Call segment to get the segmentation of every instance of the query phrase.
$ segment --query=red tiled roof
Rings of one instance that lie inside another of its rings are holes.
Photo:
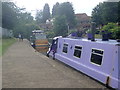
[[[88,17],[86,13],[78,13],[80,14],[75,14],[75,15],[78,20],[82,20],[82,21],[86,20],[90,20],[91,18],[89,15]]]

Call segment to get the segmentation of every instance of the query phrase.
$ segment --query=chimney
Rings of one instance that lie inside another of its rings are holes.
[[[96,26],[95,22],[91,22],[91,24],[92,36],[91,41],[95,41],[95,36]]]

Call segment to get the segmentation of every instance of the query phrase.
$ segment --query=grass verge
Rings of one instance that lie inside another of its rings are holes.
[[[15,40],[17,39],[11,38],[7,39],[2,39],[2,44],[0,44],[0,56],[3,55],[8,48],[10,46],[17,41]]]

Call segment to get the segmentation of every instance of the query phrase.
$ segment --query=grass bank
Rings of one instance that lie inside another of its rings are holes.
[[[2,44],[0,44],[0,56],[3,55],[8,48],[10,46],[17,41],[15,40],[17,39],[11,38],[9,39],[2,39]]]

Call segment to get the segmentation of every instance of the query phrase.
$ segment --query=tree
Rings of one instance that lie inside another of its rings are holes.
[[[101,3],[94,8],[92,12],[92,21],[97,22],[95,23],[99,26],[100,25],[108,24],[106,23],[112,22],[116,23],[119,22],[119,18],[120,14],[119,16],[120,13],[117,11],[120,11],[120,7],[119,9],[118,6],[120,3],[118,2],[103,2],[105,3]]]
[[[103,5],[103,18],[104,24],[107,24],[109,22],[114,22],[114,23],[118,22],[118,2],[104,2]]]
[[[58,15],[58,11],[60,3],[59,5],[58,1],[53,7],[52,12],[52,17],[56,17],[54,16]]]
[[[37,9],[35,20],[36,18],[36,22],[39,26],[40,23],[43,23],[43,11],[42,10],[38,11]]]
[[[0,0],[0,27],[2,27],[2,4]]]
[[[40,27],[36,25],[35,26],[35,21],[33,20],[33,16],[30,15],[32,14],[27,12],[26,13],[25,8],[20,8],[16,6],[13,2],[2,2],[2,26],[3,28],[12,29],[15,37],[18,37],[18,34],[21,33],[24,37],[25,38],[29,38],[30,34],[31,36],[32,30],[37,29]]]
[[[66,21],[70,28],[73,28],[75,25],[76,24],[74,11],[71,3],[67,2],[63,2],[65,3],[60,4],[58,11],[58,15],[62,16],[63,14],[66,18]]]
[[[19,8],[12,2],[2,2],[2,27],[5,28],[9,29],[13,29],[14,25],[15,26],[17,19],[17,15]]]
[[[102,9],[103,3],[99,3],[99,5],[98,5],[93,9],[92,14],[92,21],[96,23],[96,25],[102,25],[103,23],[103,19],[102,15],[103,11]]]
[[[38,29],[38,27],[39,26],[35,25],[35,21],[33,20],[33,16],[30,15],[32,14],[27,12],[23,13],[22,12],[19,14],[19,18],[17,23],[15,27],[14,28],[13,32],[14,32],[15,37],[18,37],[18,34],[21,33],[24,37],[25,38],[29,38],[29,36],[33,33],[31,32],[35,29]]]
[[[68,31],[67,30],[66,18],[63,14],[62,16],[56,16],[54,23],[53,29],[54,29],[55,36],[66,36]]]
[[[118,22],[120,26],[120,2],[118,2]]]
[[[50,17],[50,9],[48,4],[46,3],[43,10],[43,23],[45,23],[47,19],[51,18]]]

